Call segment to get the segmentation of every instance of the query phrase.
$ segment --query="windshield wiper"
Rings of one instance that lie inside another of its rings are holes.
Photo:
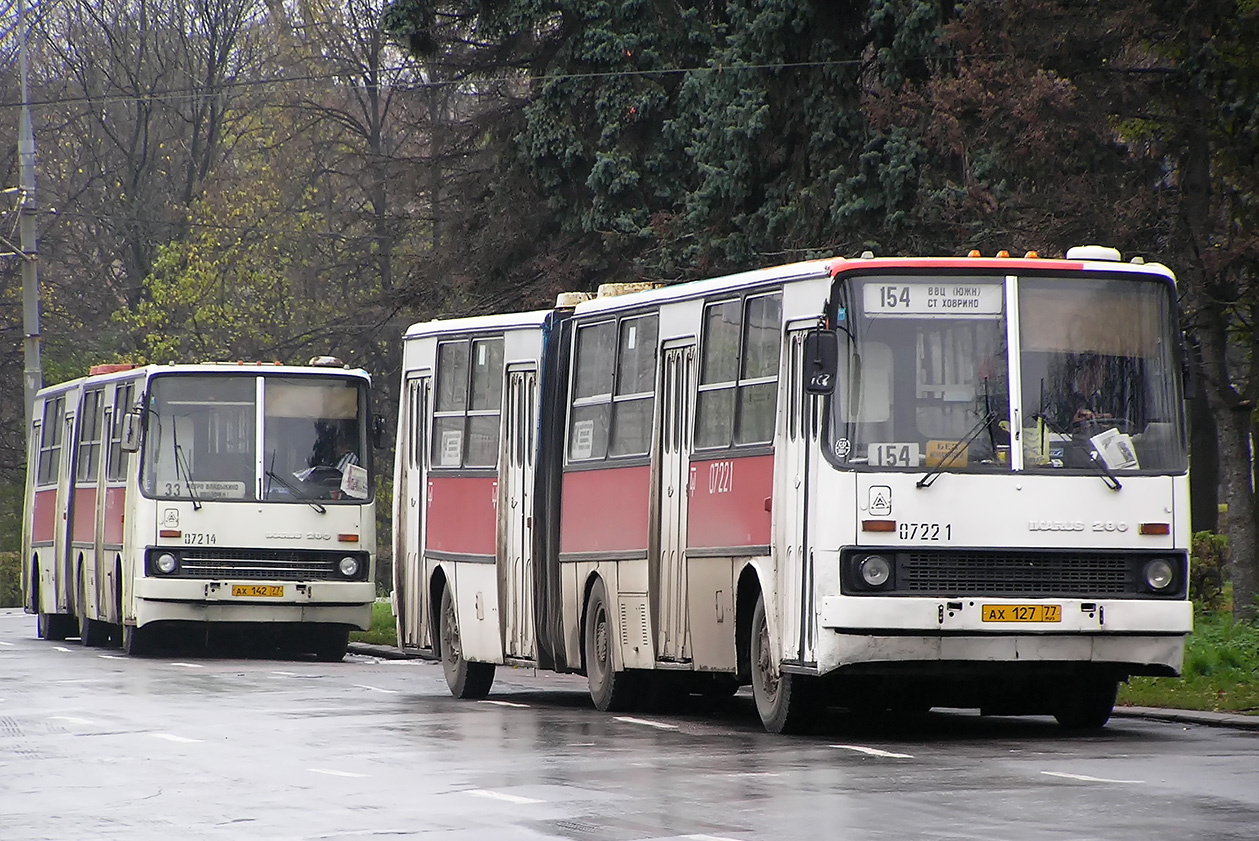
[[[320,503],[311,498],[297,486],[291,483],[281,475],[272,471],[270,468],[265,468],[265,475],[269,478],[275,480],[301,500],[305,502],[321,514],[326,513],[326,507]]]
[[[176,477],[178,477],[181,471],[192,503],[194,511],[199,510],[202,504],[196,492],[184,452],[178,443],[177,436],[178,418],[172,425],[172,439],[175,456]]]
[[[1041,412],[1032,416],[1033,420],[1038,420],[1050,431],[1065,438],[1070,445],[1084,451],[1090,464],[1098,470],[1105,484],[1115,491],[1121,490],[1122,485],[1106,463],[1100,451],[1094,446],[1087,447],[1083,444],[1077,441],[1075,436],[1065,432],[1052,423]]]
[[[990,410],[982,417],[976,423],[963,439],[956,441],[937,465],[916,483],[916,487],[922,488],[931,486],[935,480],[950,464],[956,455],[964,450],[968,444],[972,441],[986,428],[997,419],[997,413]]]

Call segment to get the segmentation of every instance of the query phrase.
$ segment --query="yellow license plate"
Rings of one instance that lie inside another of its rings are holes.
[[[981,608],[982,621],[987,622],[1061,622],[1061,607],[1057,604],[1018,604],[996,605],[984,604]]]
[[[231,589],[231,593],[233,597],[251,597],[282,598],[284,595],[284,587],[281,585],[233,585]]]

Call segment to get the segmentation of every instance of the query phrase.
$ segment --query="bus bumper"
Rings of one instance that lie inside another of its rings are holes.
[[[372,608],[375,598],[375,585],[371,582],[246,582],[252,593],[266,592],[265,588],[279,588],[279,595],[233,595],[233,586],[246,583],[229,581],[141,579],[135,586],[134,616],[137,627],[156,621],[180,621],[236,623],[320,623],[349,625],[362,630],[370,630]]]
[[[820,671],[911,662],[951,663],[958,666],[1007,663],[1111,666],[1116,673],[1173,675],[1181,672],[1185,639],[1192,629],[1192,606],[1188,601],[1041,599],[1061,607],[1060,618],[1057,622],[984,622],[984,606],[1030,604],[1028,600],[981,598],[953,599],[825,598],[818,616],[820,625],[834,633],[818,657]]]

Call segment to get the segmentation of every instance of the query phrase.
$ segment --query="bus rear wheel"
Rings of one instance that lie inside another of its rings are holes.
[[[350,630],[347,626],[328,625],[313,629],[311,633],[312,649],[317,661],[324,662],[338,662],[343,659],[348,649]]]
[[[88,617],[85,580],[80,570],[78,593],[78,633],[83,645],[89,647],[96,647],[107,646],[110,641],[110,626],[105,622]]]
[[[616,671],[612,654],[615,637],[614,626],[610,619],[606,590],[602,580],[596,580],[592,587],[587,605],[584,629],[585,663],[590,694],[596,708],[601,711],[624,711],[632,708],[643,689],[641,673],[629,671]]]
[[[816,687],[808,676],[783,672],[777,669],[769,634],[763,594],[758,597],[751,624],[750,651],[753,693],[758,713],[766,730],[773,733],[800,733],[808,726],[810,716],[816,708]]]
[[[439,639],[441,661],[448,686],[453,696],[462,699],[480,699],[487,696],[493,682],[495,667],[492,663],[469,662],[463,655],[453,596],[448,585],[443,589],[441,601]]]
[[[1055,705],[1054,717],[1062,727],[1073,730],[1096,730],[1105,726],[1112,714],[1116,700],[1118,687],[1118,680],[1095,679],[1081,681],[1063,692]]]

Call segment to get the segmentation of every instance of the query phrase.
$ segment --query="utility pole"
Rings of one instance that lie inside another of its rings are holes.
[[[20,236],[23,290],[24,370],[24,386],[26,435],[31,430],[35,394],[42,386],[42,371],[40,355],[40,318],[38,276],[38,248],[36,228],[35,169],[35,150],[28,91],[27,32],[25,21],[25,0],[17,0],[22,107],[20,119],[18,146],[20,177]]]

